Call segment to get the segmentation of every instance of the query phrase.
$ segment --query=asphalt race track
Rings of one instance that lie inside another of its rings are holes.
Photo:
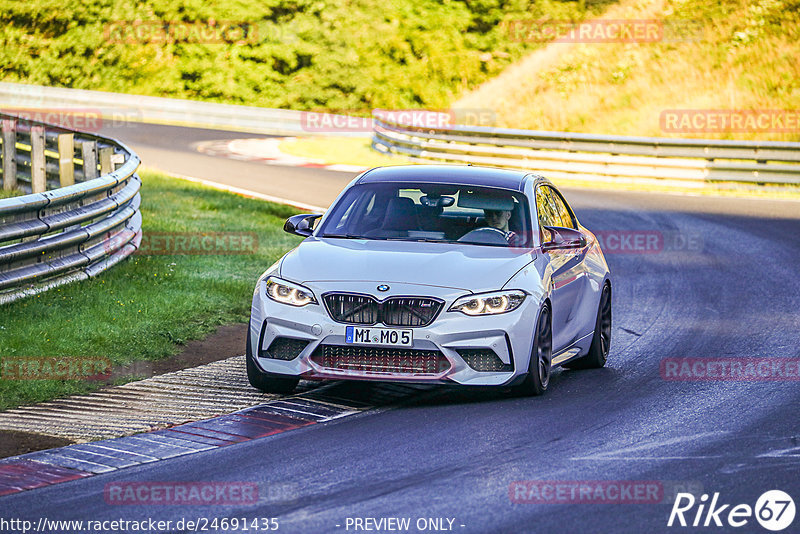
[[[800,358],[800,202],[695,197],[663,194],[564,190],[583,225],[605,236],[609,246],[656,232],[662,242],[658,248],[605,251],[614,279],[614,328],[608,366],[600,370],[555,372],[548,393],[539,398],[515,398],[499,393],[443,388],[421,391],[397,405],[292,432],[0,498],[0,515],[30,519],[83,519],[278,518],[280,532],[354,532],[353,518],[410,518],[413,533],[419,518],[450,518],[455,532],[767,532],[751,516],[744,527],[667,527],[670,503],[512,503],[509,488],[514,481],[656,481],[666,494],[678,487],[693,488],[696,495],[719,493],[719,504],[754,506],[761,493],[778,488],[800,502],[800,381],[795,380],[677,381],[662,379],[659,366],[664,358]],[[352,174],[275,166],[208,157],[191,151],[193,141],[245,137],[240,134],[141,125],[107,132],[130,144],[148,166],[234,185],[303,202],[326,206]],[[257,483],[263,497],[258,504],[235,506],[123,506],[106,504],[102,492],[108,483],[123,481],[244,481]],[[783,532],[800,532],[800,519]],[[693,521],[697,505],[685,517]]]
[[[164,171],[221,183],[306,204],[327,206],[354,176],[348,173],[301,167],[275,167],[251,162],[220,158],[198,153],[194,148],[197,143],[216,140],[230,140],[244,138],[265,138],[270,136],[191,128],[131,123],[100,129],[99,134],[114,137],[127,144],[141,157],[144,167],[154,167]]]

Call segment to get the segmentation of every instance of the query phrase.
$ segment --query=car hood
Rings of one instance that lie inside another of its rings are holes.
[[[380,283],[407,283],[459,289],[476,292],[500,289],[517,272],[534,259],[531,249],[520,249],[460,244],[355,239],[312,238],[306,240],[284,257],[280,269],[281,276],[297,282],[350,281],[372,281]]]

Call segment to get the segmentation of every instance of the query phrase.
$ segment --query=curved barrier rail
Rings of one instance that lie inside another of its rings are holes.
[[[0,199],[0,305],[72,281],[92,277],[114,265],[135,251],[141,241],[140,178],[135,174],[140,162],[138,156],[121,143],[107,138],[21,119],[1,113],[2,133],[0,144],[3,190],[21,190],[30,194]]]
[[[401,154],[415,159],[477,164],[542,171],[549,177],[557,179],[578,179],[585,178],[632,181],[666,180],[785,185],[800,185],[800,143],[658,138],[654,137],[633,137],[460,126],[430,128],[402,124],[374,113],[373,147],[381,152]]]

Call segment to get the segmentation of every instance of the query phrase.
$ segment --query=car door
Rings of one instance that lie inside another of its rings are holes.
[[[581,332],[581,323],[577,312],[586,279],[583,261],[589,248],[585,246],[580,249],[555,249],[545,252],[549,257],[551,268],[552,333],[553,345],[553,352],[556,353],[566,348],[576,340]],[[578,225],[560,194],[554,189],[546,185],[540,185],[536,195],[540,226],[551,226],[578,229]]]

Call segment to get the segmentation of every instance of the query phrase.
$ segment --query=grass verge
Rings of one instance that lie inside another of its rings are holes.
[[[142,209],[144,235],[171,233],[250,232],[256,234],[258,244],[253,254],[201,255],[135,255],[95,279],[69,285],[0,307],[0,356],[3,360],[27,357],[106,357],[116,366],[143,360],[156,360],[177,353],[181,344],[204,336],[220,325],[247,320],[255,279],[270,265],[301,240],[282,231],[284,219],[296,212],[293,208],[239,196],[150,172],[143,172]],[[11,380],[0,378],[0,409],[98,389],[102,382],[83,380]]]

